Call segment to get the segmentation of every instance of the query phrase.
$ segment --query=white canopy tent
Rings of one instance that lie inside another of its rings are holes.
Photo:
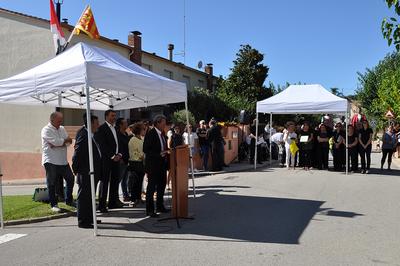
[[[270,114],[270,134],[271,136],[272,122],[272,118],[273,114],[344,114],[348,122],[348,101],[329,92],[322,86],[318,84],[313,84],[311,85],[291,85],[286,89],[276,95],[261,101],[257,102],[256,109],[257,114],[256,127],[256,139],[258,139],[258,113],[266,113]],[[346,175],[348,172],[348,153],[346,148]],[[272,159],[271,152],[272,144],[270,140],[270,163]],[[347,136],[348,134],[346,125],[346,147],[348,144]],[[254,160],[254,167],[256,170],[256,165],[257,159]],[[256,145],[255,159],[257,157],[257,147]]]
[[[165,78],[140,67],[118,53],[83,43],[78,43],[70,49],[42,64],[22,73],[0,81],[0,103],[10,103],[26,105],[50,105],[62,107],[86,109],[87,121],[90,121],[90,109],[103,110],[112,109],[117,110],[151,106],[172,103],[184,102],[187,111],[187,91],[186,84]],[[93,169],[92,142],[88,141],[93,210],[95,210],[94,167]],[[93,211],[94,229],[94,234],[97,235],[96,211]],[[91,139],[91,126],[88,122],[88,139]],[[3,225],[3,214],[2,206],[0,206],[1,221]],[[194,181],[192,170],[192,183]],[[191,166],[193,170],[193,160]]]

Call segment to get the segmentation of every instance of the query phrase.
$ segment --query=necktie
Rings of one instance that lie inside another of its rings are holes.
[[[160,135],[162,142],[162,148],[161,146],[162,151],[165,151],[166,149],[166,142],[164,137],[162,133]]]

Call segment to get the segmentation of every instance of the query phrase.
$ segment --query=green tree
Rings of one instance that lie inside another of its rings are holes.
[[[383,36],[387,41],[388,42],[388,46],[394,45],[397,51],[400,51],[400,25],[398,19],[398,18],[392,17],[388,18],[384,18],[381,25],[381,28]],[[389,9],[392,9],[399,18],[400,15],[400,5],[399,0],[385,0],[386,3]]]
[[[171,119],[174,124],[181,124],[186,125],[187,122],[186,111],[185,109],[174,112],[171,116]],[[195,125],[196,121],[195,122],[195,118],[193,115],[189,110],[189,122],[191,125]]]
[[[234,113],[235,117],[241,110],[245,110],[249,113],[254,115],[255,113],[256,102],[269,97],[272,96],[272,90],[264,86],[264,83],[268,75],[269,68],[261,62],[264,60],[264,55],[249,45],[242,45],[236,55],[237,59],[233,61],[233,68],[231,68],[231,73],[228,78],[222,81],[217,88],[217,97],[223,101]]]
[[[357,91],[357,99],[361,102],[363,111],[365,114],[371,118],[375,118],[380,126],[384,125],[387,121],[384,117],[385,112],[390,108],[396,115],[400,115],[400,54],[396,52],[388,55],[378,63],[378,65],[371,69],[366,69],[365,73],[358,73],[360,86]]]
[[[330,89],[332,94],[333,94],[340,97],[344,97],[343,93],[341,92],[339,88],[334,87]]]

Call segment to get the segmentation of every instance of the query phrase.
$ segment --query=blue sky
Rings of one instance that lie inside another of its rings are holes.
[[[319,83],[327,88],[338,87],[348,94],[357,88],[357,71],[362,71],[377,64],[385,55],[393,50],[382,37],[380,26],[383,17],[391,15],[383,0],[340,0],[332,1],[310,0],[289,0],[285,1],[261,0],[236,1],[231,0],[186,0],[186,65],[197,68],[197,62],[214,63],[214,74],[228,76],[240,44],[250,44],[265,55],[264,63],[270,67],[267,83],[271,81],[275,84],[295,83],[299,82],[310,83]],[[70,24],[74,24],[87,4],[91,5],[101,35],[126,43],[129,31],[138,30],[142,32],[142,49],[167,57],[167,43],[174,43],[176,52],[183,50],[183,0],[148,0],[144,1],[134,0],[127,1],[119,0],[108,1],[104,0],[64,0],[62,7],[62,18],[68,18]],[[49,0],[0,0],[0,7],[49,19]],[[175,61],[183,61],[182,56],[176,55]]]

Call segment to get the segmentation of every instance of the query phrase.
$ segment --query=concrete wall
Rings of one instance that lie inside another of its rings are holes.
[[[169,78],[166,71],[172,72],[172,79],[181,82],[186,83],[189,90],[195,87],[201,87],[206,88],[207,85],[206,74],[201,74],[194,71],[187,70],[182,66],[176,65],[176,63],[170,62],[154,58],[150,55],[143,53],[142,58],[142,66],[148,69],[153,72],[163,76]],[[190,81],[186,78],[189,77]],[[148,68],[150,65],[150,69]]]

